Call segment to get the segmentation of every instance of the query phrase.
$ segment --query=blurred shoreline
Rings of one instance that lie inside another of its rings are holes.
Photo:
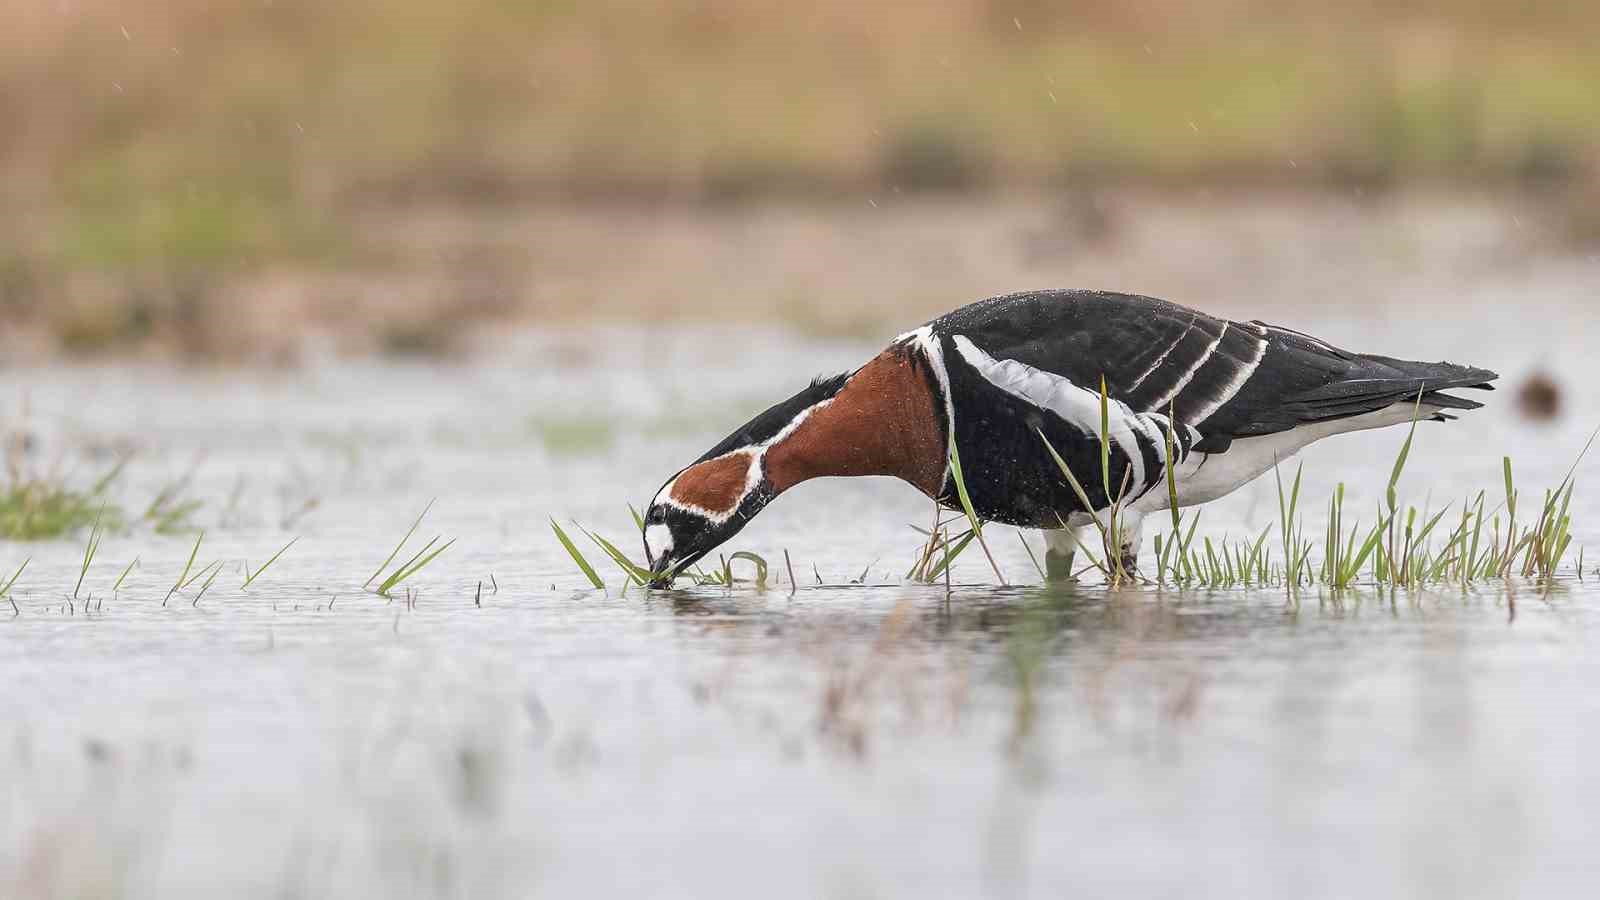
[[[349,354],[460,355],[505,323],[752,321],[816,332],[873,335],[977,297],[1029,286],[1083,284],[1165,294],[1200,306],[1262,295],[1255,280],[1292,264],[1383,279],[1405,269],[1402,260],[1584,258],[1600,241],[1600,3],[1553,0],[1368,0],[1334,5],[1306,0],[937,0],[918,4],[749,0],[422,3],[417,0],[80,0],[0,4],[0,362],[71,355],[291,364],[308,338]],[[1439,237],[1466,229],[1493,232],[1463,251]],[[1335,251],[1319,262],[1288,243],[1291,235]]]
[[[1040,287],[1087,287],[1153,294],[1225,315],[1252,318],[1280,309],[1339,308],[1354,316],[1382,313],[1389,305],[1431,305],[1510,292],[1531,310],[1568,305],[1600,276],[1600,244],[1576,232],[1561,196],[1523,191],[1414,189],[1373,193],[1199,186],[1184,191],[1132,189],[925,195],[881,193],[801,204],[567,203],[479,206],[420,202],[364,210],[341,227],[345,248],[336,262],[268,262],[199,274],[143,270],[45,275],[5,295],[0,354],[14,364],[60,357],[102,357],[214,364],[294,365],[306,352],[450,359],[485,352],[509,328],[566,329],[597,324],[755,326],[813,336],[882,339],[955,306],[985,296]]]

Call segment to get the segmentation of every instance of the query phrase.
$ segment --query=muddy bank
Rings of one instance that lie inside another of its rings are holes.
[[[349,215],[337,259],[186,275],[64,273],[12,263],[4,281],[0,352],[13,363],[65,355],[291,365],[311,354],[453,357],[487,352],[505,325],[567,326],[600,322],[752,324],[824,336],[880,337],[971,299],[1034,286],[1087,286],[1158,294],[1223,314],[1254,316],[1281,304],[1336,304],[1356,313],[1499,290],[1528,302],[1527,280],[1592,279],[1600,269],[1600,249],[1579,239],[1568,204],[1551,195],[1489,192],[1468,196],[1417,191],[1386,195],[1198,189],[1179,194],[1108,190],[975,198],[873,194],[812,205],[542,204],[515,207],[387,206]]]

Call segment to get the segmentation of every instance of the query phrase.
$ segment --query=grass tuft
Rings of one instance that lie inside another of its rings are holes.
[[[114,482],[120,477],[125,463],[119,463],[87,489],[76,489],[59,478],[13,474],[9,482],[0,492],[0,538],[22,541],[37,541],[61,538],[86,527],[116,528],[121,520],[121,510],[107,501],[107,495]]]
[[[431,500],[395,548],[363,585],[363,589],[370,587],[394,561],[409,541],[413,537],[428,513],[436,502]]]
[[[392,590],[415,575],[449,549],[457,541],[453,539],[430,551],[441,540],[437,536],[431,540],[407,562],[397,568],[380,584],[375,593],[385,598],[392,597]]]

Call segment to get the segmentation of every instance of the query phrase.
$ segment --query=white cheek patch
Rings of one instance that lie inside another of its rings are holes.
[[[671,551],[673,546],[671,533],[668,526],[661,523],[648,525],[644,532],[647,554],[652,560],[659,559],[666,553]]]

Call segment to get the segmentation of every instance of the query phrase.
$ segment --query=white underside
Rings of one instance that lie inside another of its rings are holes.
[[[1215,454],[1194,454],[1180,466],[1174,477],[1179,507],[1190,507],[1220,498],[1261,476],[1314,442],[1333,435],[1410,423],[1417,413],[1414,404],[1401,403],[1373,413],[1300,427],[1271,435],[1236,440],[1226,452]],[[1140,515],[1170,508],[1168,492],[1158,486],[1130,506],[1128,512]],[[1069,516],[1068,526],[1079,527],[1091,525],[1091,517],[1083,512]],[[1423,405],[1419,416],[1426,419],[1440,408]]]

